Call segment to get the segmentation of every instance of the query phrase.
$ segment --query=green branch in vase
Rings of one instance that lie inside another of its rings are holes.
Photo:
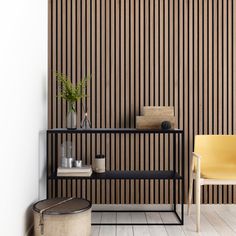
[[[84,98],[87,97],[86,90],[88,80],[91,79],[91,76],[86,76],[80,81],[75,85],[72,83],[70,78],[65,74],[59,72],[55,72],[55,75],[59,84],[59,92],[60,90],[58,97],[66,100],[69,104],[69,110],[71,111],[75,111],[75,103],[79,100]]]

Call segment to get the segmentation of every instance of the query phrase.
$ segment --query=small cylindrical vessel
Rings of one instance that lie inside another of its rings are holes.
[[[94,165],[94,171],[98,173],[104,173],[105,171],[105,155],[99,154],[95,156]]]
[[[74,167],[79,168],[83,167],[82,166],[82,160],[75,160],[74,163]]]
[[[73,166],[73,160],[74,162],[73,158],[69,157],[71,158],[67,158],[67,168],[72,168]]]

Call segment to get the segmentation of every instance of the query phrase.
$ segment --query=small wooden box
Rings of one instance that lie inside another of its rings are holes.
[[[161,115],[163,116],[137,116],[136,119],[136,128],[139,129],[161,129],[161,125],[163,121],[169,121],[171,123],[171,127],[172,129],[175,128],[176,120],[176,118],[174,116],[170,117],[171,116],[167,116]]]
[[[145,116],[156,116],[154,117],[158,116],[159,118],[159,116],[172,117],[174,116],[174,107],[172,106],[144,106],[142,114]]]

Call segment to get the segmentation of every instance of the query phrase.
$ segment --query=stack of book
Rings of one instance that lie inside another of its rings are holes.
[[[92,169],[90,165],[86,166],[80,167],[67,168],[59,167],[57,170],[57,176],[67,176],[71,177],[69,176],[80,177],[87,177],[91,176],[92,172]]]

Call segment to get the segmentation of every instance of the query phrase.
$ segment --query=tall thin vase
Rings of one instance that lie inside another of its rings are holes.
[[[88,120],[88,116],[87,112],[85,112],[83,120],[82,119],[80,127],[84,129],[88,129],[91,128],[91,123],[89,119]]]
[[[75,108],[75,102],[69,102],[68,105],[67,123],[67,129],[76,129],[77,125],[77,116]]]

